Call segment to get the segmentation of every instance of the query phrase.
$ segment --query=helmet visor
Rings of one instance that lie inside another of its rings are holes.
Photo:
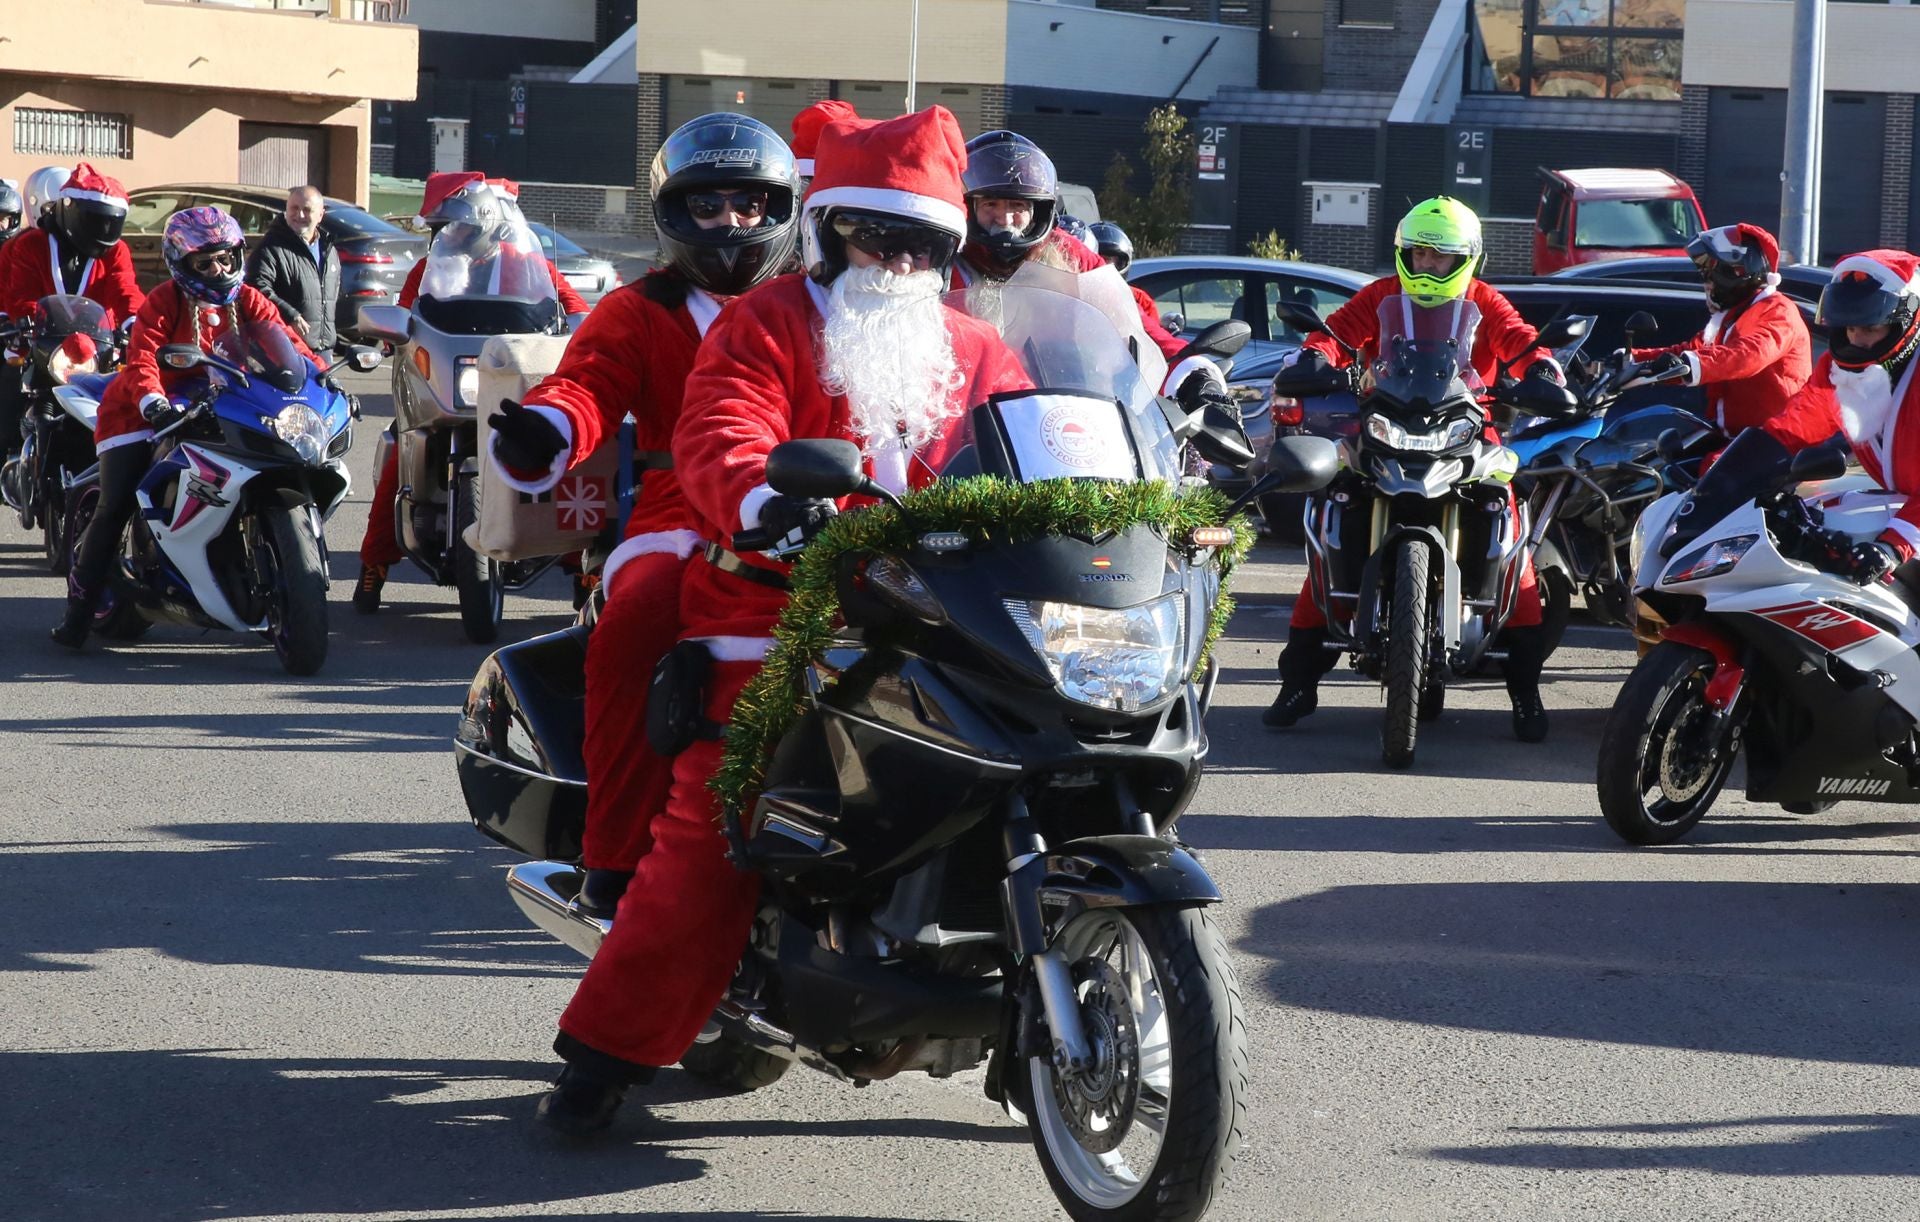
[[[950,263],[958,248],[959,239],[949,231],[898,217],[853,211],[835,212],[829,222],[833,231],[849,246],[885,263],[893,262],[903,257],[912,260],[917,267],[943,267]]]
[[[1822,293],[1816,318],[1817,325],[1833,328],[1882,326],[1892,323],[1901,306],[1901,296],[1863,273],[1853,272],[1831,282]]]
[[[102,251],[120,241],[126,215],[125,209],[91,200],[70,200],[71,239]]]

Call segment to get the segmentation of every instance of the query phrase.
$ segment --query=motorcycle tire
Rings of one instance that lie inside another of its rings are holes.
[[[465,541],[466,530],[478,519],[480,481],[477,474],[461,477],[456,486],[456,511],[452,561],[462,624],[467,638],[474,643],[487,644],[497,640],[503,615],[504,589],[497,562],[473,551]]]
[[[1598,755],[1596,782],[1602,813],[1607,825],[1627,843],[1644,846],[1672,843],[1687,834],[1707,812],[1723,786],[1739,749],[1737,739],[1728,733],[1737,721],[1716,725],[1704,700],[1705,689],[1715,663],[1706,651],[1665,640],[1642,657],[1621,690],[1605,722]],[[1720,742],[1703,742],[1699,736],[1710,732],[1729,736]]]
[[[262,528],[260,541],[271,551],[267,635],[284,670],[291,675],[304,676],[316,673],[324,663],[328,649],[327,581],[320,557],[320,544],[307,524],[307,508],[275,504],[257,510],[257,524]]]
[[[720,1088],[728,1093],[746,1093],[772,1085],[784,1075],[792,1062],[743,1042],[722,1035],[708,1042],[694,1044],[680,1059],[680,1065],[689,1075],[706,1084]]]
[[[66,533],[66,518],[62,493],[56,489],[49,489],[38,517],[42,535],[43,550],[50,575],[66,576],[70,569],[71,549]]]
[[[1137,1091],[1120,1136],[1102,1152],[1082,1145],[1062,1108],[1063,1095],[1070,1106],[1087,1102],[1086,1083],[1059,1087],[1051,1056],[1029,1058],[1027,1124],[1039,1160],[1059,1203],[1075,1222],[1191,1222],[1208,1212],[1242,1143],[1249,1089],[1249,1062],[1240,991],[1221,931],[1207,908],[1091,908],[1069,919],[1050,944],[1068,955],[1084,1015],[1099,1015],[1104,1031],[1117,1031],[1110,1009],[1094,1010],[1098,1003],[1122,1000],[1099,982],[1112,979],[1110,959],[1150,969],[1152,980],[1139,982],[1138,994],[1152,1013],[1129,1028],[1137,1051],[1131,1074],[1109,1073]],[[1157,1088],[1160,1079],[1166,1084],[1158,1102],[1160,1137],[1149,1165],[1134,1167],[1122,1147],[1135,1130],[1141,1089]],[[1124,1001],[1128,1014],[1137,1020],[1132,1001]]]
[[[1382,734],[1382,757],[1388,768],[1407,768],[1414,762],[1421,702],[1425,691],[1430,653],[1430,606],[1429,553],[1425,544],[1405,538],[1398,545],[1393,565],[1393,600],[1391,605],[1385,669],[1386,708]]]

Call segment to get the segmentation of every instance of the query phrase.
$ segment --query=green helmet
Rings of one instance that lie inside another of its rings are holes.
[[[1402,219],[1395,233],[1396,265],[1403,291],[1420,305],[1430,306],[1463,296],[1484,262],[1480,219],[1469,207],[1450,197],[1437,196],[1415,205]],[[1409,263],[1408,252],[1418,246],[1460,256],[1451,269],[1442,274],[1417,273]]]

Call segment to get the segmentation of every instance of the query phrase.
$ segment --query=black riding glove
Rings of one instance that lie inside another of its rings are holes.
[[[1318,349],[1304,346],[1298,352],[1296,359],[1291,367],[1305,374],[1319,374],[1330,372],[1333,367],[1326,355]]]
[[[1843,575],[1861,585],[1888,579],[1900,562],[1893,547],[1883,542],[1870,541],[1855,544],[1847,555],[1844,562]]]
[[[1669,378],[1677,371],[1690,376],[1689,364],[1683,356],[1677,353],[1665,353],[1648,362],[1645,367],[1645,373],[1656,378]]]
[[[838,513],[833,501],[817,498],[801,498],[776,495],[762,504],[759,515],[760,530],[771,543],[764,551],[773,556],[782,558],[795,554],[830,523]]]
[[[1533,362],[1527,369],[1524,376],[1530,379],[1545,381],[1557,386],[1565,386],[1565,376],[1555,361],[1544,359],[1540,359]]]
[[[1176,400],[1184,410],[1191,414],[1202,410],[1211,403],[1230,407],[1232,400],[1222,383],[1202,373],[1197,373],[1187,377],[1176,391]]]
[[[501,463],[516,471],[545,472],[567,447],[565,436],[541,413],[531,410],[509,399],[502,399],[499,410],[487,419],[494,436],[495,454]]]

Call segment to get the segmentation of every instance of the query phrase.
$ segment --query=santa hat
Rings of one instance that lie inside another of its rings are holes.
[[[519,198],[521,188],[518,182],[503,178],[485,178],[486,184],[507,198],[515,200]]]
[[[1773,235],[1761,227],[1747,223],[1739,223],[1730,227],[1734,241],[1743,247],[1750,244],[1758,247],[1765,258],[1769,273],[1777,273],[1779,266],[1779,243]]]
[[[814,158],[821,132],[832,122],[860,118],[850,103],[836,99],[828,99],[810,105],[795,116],[791,124],[792,139],[790,147],[797,161],[798,171],[804,178],[814,175]]]
[[[127,191],[119,181],[101,174],[89,164],[81,163],[73,171],[61,189],[61,198],[99,202],[124,209],[128,207]]]
[[[1846,256],[1833,267],[1832,277],[1835,282],[1854,276],[1864,276],[1876,282],[1889,292],[1896,294],[1909,293],[1920,295],[1920,256],[1900,250],[1879,249]]]
[[[967,158],[959,124],[946,108],[935,105],[919,112],[884,121],[843,119],[828,123],[820,133],[815,158],[815,172],[806,202],[809,213],[834,208],[861,209],[912,218],[964,238],[967,231],[962,174]]]
[[[424,227],[428,218],[434,215],[449,198],[463,190],[488,181],[480,171],[463,171],[459,172],[439,172],[430,175],[426,181],[421,208],[417,219]]]

